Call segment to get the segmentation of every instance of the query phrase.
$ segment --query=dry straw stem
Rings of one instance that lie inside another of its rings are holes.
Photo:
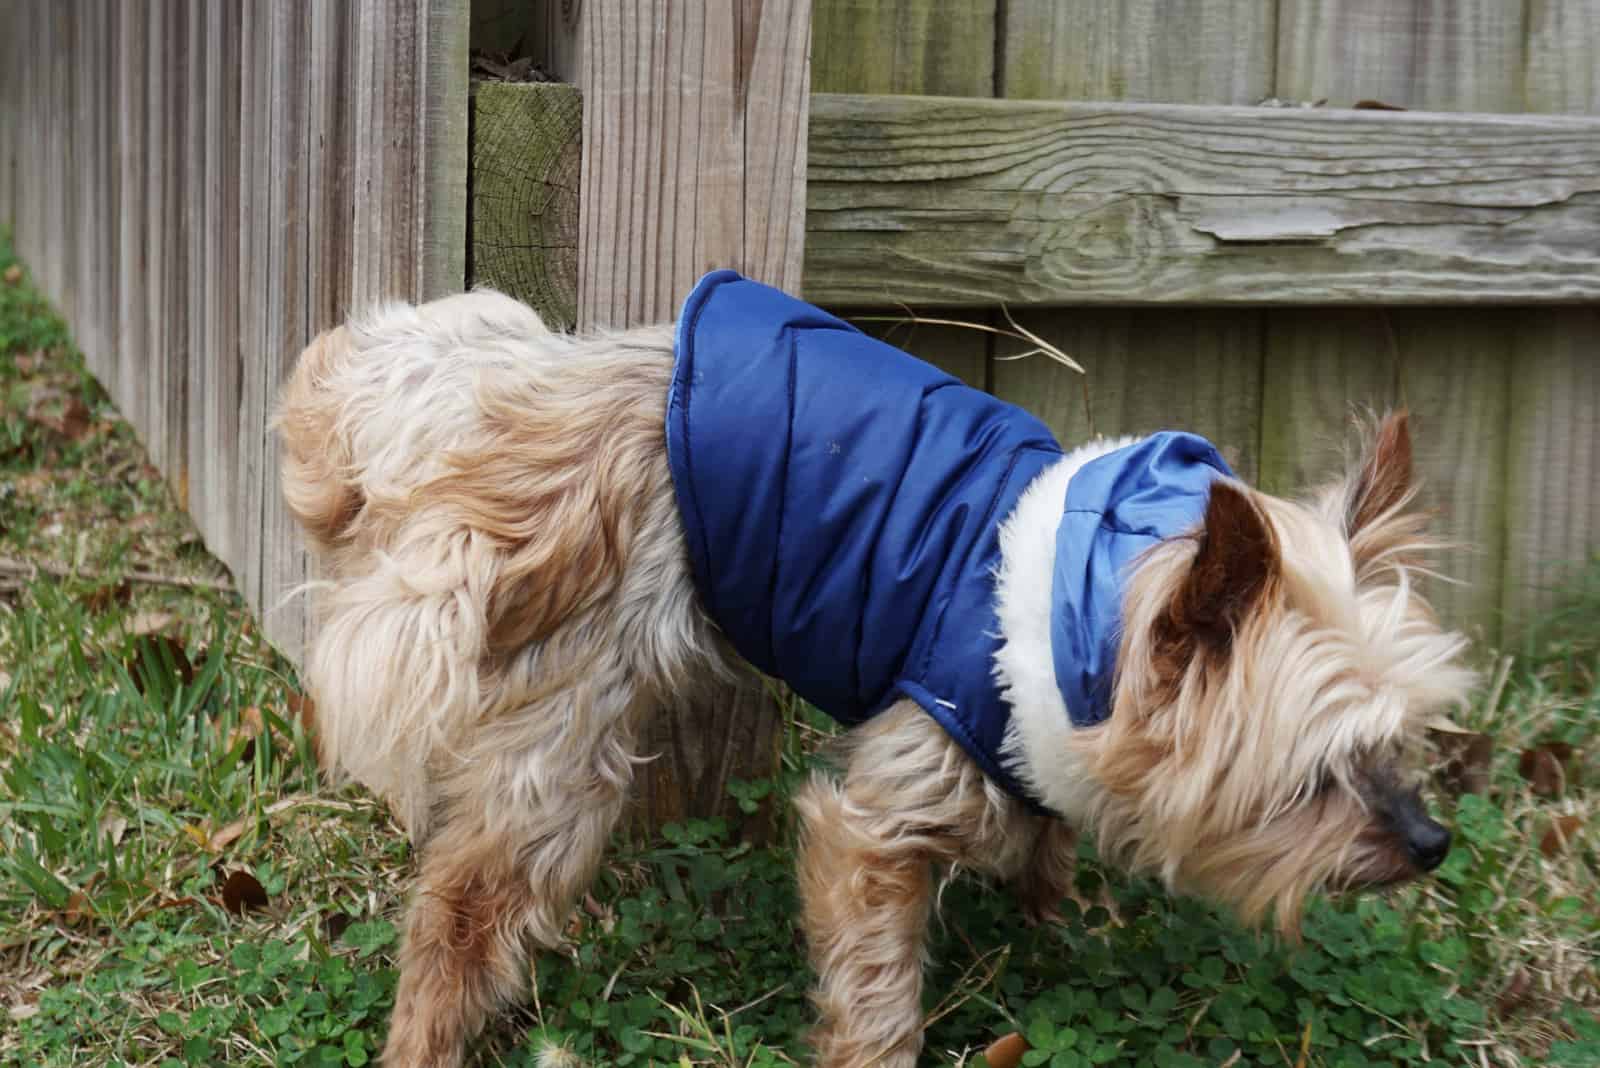
[[[1036,355],[1042,355],[1080,374],[1086,374],[1084,368],[1064,351],[1017,323],[1005,305],[1000,309],[1010,327],[1005,329],[993,325],[962,320],[922,316],[903,305],[904,315],[898,316],[876,315],[850,317],[855,322],[885,322],[893,324],[935,325],[969,329],[1009,338],[1034,346],[1020,353],[993,357],[1001,361],[1019,360]]]

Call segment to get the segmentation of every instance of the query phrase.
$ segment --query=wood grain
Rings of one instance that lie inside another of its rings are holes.
[[[1263,317],[1252,309],[1196,311],[1083,307],[1015,311],[1021,325],[1062,347],[1087,369],[1083,376],[1037,356],[1018,361],[1004,359],[1022,347],[1012,342],[1000,346],[989,374],[997,394],[1034,410],[1071,446],[1093,435],[1142,433],[1172,427],[1198,430],[1212,439],[1241,474],[1250,478],[1256,471]],[[1198,0],[1177,6],[1154,0],[1068,0],[1064,4],[1006,4],[999,83],[1005,96],[1226,105],[1252,103],[1271,92],[1270,66],[1274,43],[1273,6],[1242,0]]]
[[[890,94],[902,93],[972,97],[994,94],[998,0],[816,0],[813,16],[812,51],[812,81],[815,91]]]
[[[1564,603],[1583,567],[1600,555],[1600,358],[1600,308],[1586,307],[1519,315],[1519,330],[1511,358],[1506,487],[1504,499],[1505,564],[1500,600],[1510,634],[1525,634],[1547,614]]]
[[[1459,545],[1438,563],[1455,582],[1429,581],[1423,587],[1448,621],[1494,643],[1504,635],[1496,596],[1504,566],[1507,391],[1514,331],[1511,317],[1478,307],[1469,316],[1394,308],[1376,313],[1383,336],[1370,337],[1321,311],[1270,312],[1274,337],[1296,339],[1268,351],[1268,392],[1282,400],[1264,409],[1264,421],[1307,428],[1325,427],[1353,405],[1378,408],[1395,401],[1413,408],[1417,470],[1425,488],[1420,503],[1438,514],[1434,529]],[[1365,0],[1289,0],[1281,6],[1277,94],[1291,98],[1324,98],[1341,105],[1363,97],[1394,105],[1456,111],[1519,111],[1521,106],[1522,7],[1495,0],[1464,0],[1446,5],[1414,3],[1380,4]],[[1305,365],[1318,362],[1361,368],[1388,357],[1385,373],[1368,387],[1347,380],[1342,406],[1332,396],[1288,384],[1316,373]],[[1500,261],[1514,269],[1530,264],[1538,276],[1544,263],[1564,257],[1559,246],[1540,251],[1537,238],[1522,260],[1514,253]],[[1539,295],[1507,292],[1491,283],[1482,298],[1538,302]],[[1442,278],[1455,273],[1447,237],[1432,268]],[[1508,235],[1543,213],[1530,205],[1530,213],[1507,218]],[[1539,123],[1537,116],[1504,115],[1496,122]],[[1492,186],[1499,173],[1486,159],[1483,174]],[[1374,301],[1397,302],[1407,298],[1373,292]],[[1475,156],[1475,147],[1458,153],[1463,162]],[[1540,181],[1529,176],[1528,191],[1540,189]]]
[[[593,0],[584,8],[579,82],[583,97],[578,313],[579,327],[622,326],[671,318],[696,277],[710,268],[725,266],[792,292],[798,289],[803,236],[810,27],[809,0],[715,3],[704,0]],[[751,677],[717,699],[657,720],[640,745],[661,758],[641,770],[639,823],[648,826],[685,815],[729,811],[728,779],[771,775],[775,766],[783,720],[759,681]]]
[[[815,93],[895,93],[987,97],[996,92],[1000,23],[998,0],[962,0],[953,4],[926,0],[816,0],[813,13],[812,86]],[[982,389],[990,386],[994,336],[979,331],[939,326],[862,322],[858,325]],[[919,305],[913,311],[922,317],[949,318],[992,326],[998,317],[994,311]],[[857,310],[863,315],[904,317],[907,307],[888,305]]]
[[[563,84],[522,84],[483,82],[473,92],[470,276],[473,284],[494,287],[530,304],[553,330],[572,330],[577,322],[579,195],[582,149],[582,97],[577,87]]]
[[[1600,122],[1586,118],[1489,116],[819,95],[812,106],[805,293],[821,303],[844,304],[895,300],[970,305],[998,303],[1147,303],[1572,302],[1600,298]]]
[[[730,267],[791,292],[798,288],[803,226],[810,6],[803,0],[780,0],[732,5],[692,0],[596,0],[585,7],[582,199],[580,211],[579,324],[618,326],[669,319],[697,276],[714,267]]]
[[[1364,99],[1414,109],[1493,112],[1519,110],[1525,5],[1497,0],[1453,0],[1449,3],[1433,3],[1428,0],[1280,0],[1276,96],[1295,101],[1325,101],[1334,107],[1348,107]]]
[[[310,335],[377,297],[419,298],[462,287],[465,255],[466,0],[362,0],[349,4],[208,3],[204,0],[62,0],[58,3],[0,5],[0,202],[20,252],[70,324],[77,343],[216,552],[285,652],[296,656],[305,636],[303,601],[279,609],[280,595],[306,577],[305,557],[277,495],[275,449],[266,421],[281,378]]]
[[[998,95],[1014,99],[1070,99],[1251,105],[1272,94],[1276,5],[1236,0],[1187,0],[1179,5],[1158,0],[1058,0],[1052,3],[1030,2],[1004,5],[1004,58]]]

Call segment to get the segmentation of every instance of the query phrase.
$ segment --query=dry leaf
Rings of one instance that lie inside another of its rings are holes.
[[[134,614],[125,624],[125,632],[133,637],[155,634],[168,630],[176,621],[176,617],[171,613],[151,611],[142,611]]]
[[[19,1003],[10,1007],[8,1011],[10,1018],[16,1021],[26,1020],[38,1014],[40,1010],[37,1004]]]
[[[225,849],[240,837],[253,821],[248,817],[243,817],[224,826],[214,833],[209,835],[205,846],[215,852],[220,852]]]
[[[124,579],[114,583],[107,583],[96,586],[80,599],[86,609],[95,614],[101,614],[115,607],[129,603],[132,593],[132,585],[128,580]]]
[[[17,285],[22,281],[23,275],[23,270],[20,264],[14,264],[8,265],[3,274],[4,282],[8,285]]]
[[[101,819],[98,826],[101,834],[105,836],[113,847],[119,845],[125,835],[128,825],[127,819],[113,809],[107,812]]]
[[[231,730],[226,740],[225,750],[231,751],[241,741],[245,743],[240,759],[245,762],[252,760],[254,755],[255,740],[265,730],[265,722],[259,708],[252,705],[240,710],[238,722]]]
[[[1583,828],[1584,822],[1582,817],[1575,815],[1566,815],[1554,819],[1542,837],[1540,843],[1540,851],[1546,858],[1552,858],[1568,846]]]
[[[93,424],[89,410],[76,394],[69,394],[64,403],[62,412],[54,421],[53,428],[72,441],[81,441],[90,435]]]
[[[1360,110],[1406,111],[1407,107],[1389,104],[1373,99],[1364,99],[1358,101],[1353,105],[1353,109]]]
[[[264,889],[255,877],[242,868],[231,873],[225,881],[222,892],[222,903],[227,910],[241,916],[248,910],[264,909],[268,903],[268,897]]]
[[[1509,1016],[1525,1003],[1532,985],[1532,977],[1525,968],[1519,968],[1497,999],[1495,1009],[1497,1016],[1503,1018]]]
[[[1030,1048],[1024,1036],[1017,1032],[1012,1032],[991,1043],[984,1052],[984,1056],[991,1068],[1016,1068],[1020,1063],[1022,1057]]]
[[[124,529],[136,533],[143,532],[153,528],[159,524],[161,517],[150,513],[142,513],[129,518],[123,525]]]
[[[1457,729],[1446,732],[1430,724],[1431,739],[1441,759],[1436,769],[1436,775],[1442,789],[1451,796],[1466,794],[1483,794],[1488,792],[1490,766],[1494,750],[1494,741],[1491,735]]]
[[[35,372],[42,360],[41,355],[37,352],[29,354],[17,354],[14,358],[14,364],[19,374],[23,377],[30,377]]]
[[[87,925],[93,918],[93,910],[88,897],[82,890],[75,890],[70,895],[62,913],[63,920],[68,926],[76,928]]]
[[[14,480],[12,484],[14,490],[19,494],[32,496],[37,495],[51,488],[54,482],[54,473],[48,470],[40,470],[20,477]]]
[[[1523,751],[1519,761],[1519,773],[1530,782],[1533,793],[1542,797],[1551,798],[1561,795],[1565,781],[1565,766],[1573,753],[1572,747],[1564,743],[1551,742]]]

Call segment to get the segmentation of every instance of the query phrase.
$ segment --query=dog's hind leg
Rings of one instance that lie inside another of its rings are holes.
[[[558,946],[575,900],[592,881],[611,832],[624,806],[631,770],[627,724],[590,706],[563,711],[546,707],[527,718],[552,728],[521,749],[508,745],[490,729],[480,734],[457,772],[440,786],[445,800],[423,852],[420,875],[407,918],[401,957],[401,976],[383,1060],[385,1068],[453,1068],[461,1062],[465,1047],[491,1014],[520,994],[526,986],[528,950]],[[591,732],[571,729],[573,721],[604,725]]]

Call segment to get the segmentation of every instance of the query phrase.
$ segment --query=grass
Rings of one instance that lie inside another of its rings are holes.
[[[366,1064],[376,1058],[394,989],[395,928],[411,856],[384,808],[358,791],[319,784],[299,721],[294,674],[264,643],[124,424],[83,369],[64,329],[0,243],[0,540],[0,1065]],[[1600,1065],[1600,847],[1596,840],[1600,596],[1593,592],[1556,618],[1535,649],[1493,664],[1483,697],[1464,717],[1453,778],[1477,791],[1449,800],[1460,844],[1436,879],[1386,897],[1314,905],[1298,949],[1241,931],[1210,909],[1107,874],[1086,846],[1078,889],[1059,923],[1026,928],[1006,894],[960,879],[945,894],[929,988],[929,1063],[973,1065],[996,1035],[1021,1031],[1031,1046],[1022,1064],[1199,1066]],[[532,995],[478,1043],[479,1064],[779,1065],[803,1061],[806,974],[786,830],[772,847],[739,842],[720,822],[690,821],[643,845],[622,846],[573,920],[574,945],[536,960]],[[778,781],[737,786],[745,804],[790,789],[805,760],[793,753]]]

